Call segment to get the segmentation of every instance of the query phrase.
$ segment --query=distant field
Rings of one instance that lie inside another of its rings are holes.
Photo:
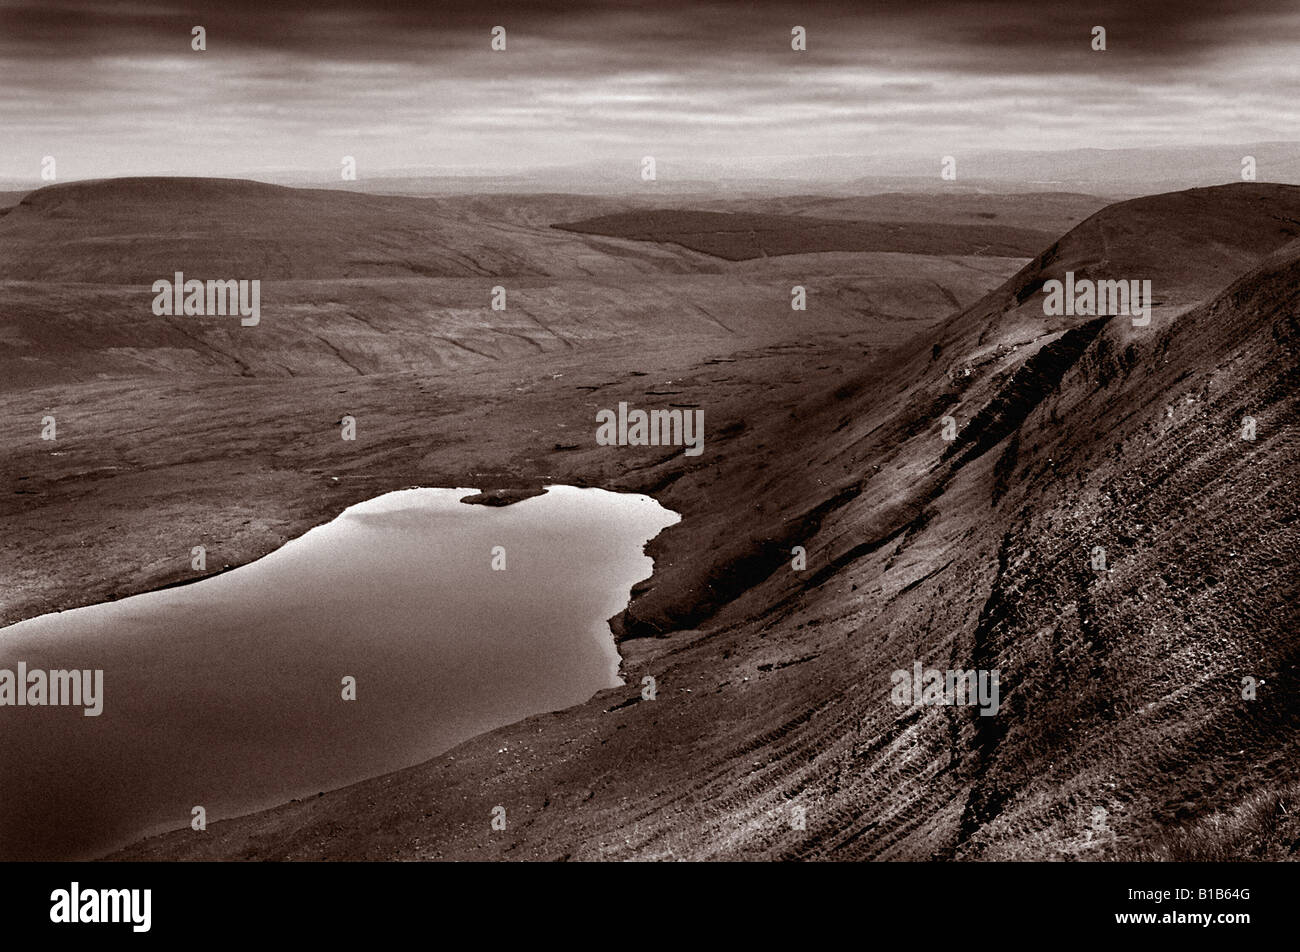
[[[792,195],[757,197],[742,203],[726,198],[692,202],[689,207],[700,210],[857,221],[973,225],[1001,225],[1061,235],[1112,202],[1113,198],[1069,192],[1044,192],[1024,194],[971,191],[926,193],[909,192],[867,193],[852,196],[836,195]]]
[[[996,224],[970,224],[882,221],[851,221],[798,216],[685,210],[652,210],[612,214],[553,226],[561,230],[643,241],[675,244],[689,249],[733,261],[812,252],[888,252],[935,255],[981,255],[1005,257],[1032,257],[1047,247],[1058,237],[1051,232]]]

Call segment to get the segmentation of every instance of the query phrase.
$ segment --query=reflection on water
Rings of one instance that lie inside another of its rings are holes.
[[[421,762],[471,736],[534,714],[580,703],[601,689],[617,685],[618,656],[605,621],[625,607],[631,585],[652,573],[642,545],[679,518],[648,497],[552,486],[546,494],[500,508],[461,504],[472,489],[418,489],[392,493],[356,506],[256,563],[193,585],[41,617],[0,630],[0,669],[104,669],[103,714],[86,718],[81,708],[0,706],[0,858],[79,858],[103,853],[149,833],[189,826],[192,806],[204,805],[209,820],[251,811]],[[356,678],[356,701],[344,701],[343,678]],[[504,570],[493,570],[493,549],[504,548]]]

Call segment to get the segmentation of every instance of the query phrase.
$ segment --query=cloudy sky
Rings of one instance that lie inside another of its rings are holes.
[[[36,178],[43,155],[56,156],[60,180],[122,174],[174,173],[224,175],[281,170],[337,170],[342,155],[354,155],[362,171],[411,167],[487,171],[637,160],[648,153],[663,161],[733,161],[750,157],[891,153],[943,154],[980,149],[1112,148],[1300,139],[1300,3],[1271,0],[991,0],[873,0],[855,3],[676,2],[435,0],[426,4],[379,0],[166,2],[78,0],[0,1],[0,178]],[[507,29],[507,51],[492,52],[490,30],[498,24]],[[790,30],[806,27],[808,52],[792,52]],[[191,51],[191,27],[206,28],[207,51]],[[1106,27],[1107,52],[1091,51],[1091,30]]]

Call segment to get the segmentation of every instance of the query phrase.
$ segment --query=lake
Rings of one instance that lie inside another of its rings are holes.
[[[646,496],[553,485],[544,494],[501,507],[463,504],[475,489],[410,489],[364,502],[252,564],[188,585],[35,618],[0,630],[0,670],[103,669],[103,713],[85,717],[82,707],[0,706],[0,859],[78,859],[102,854],[152,833],[189,826],[193,806],[204,806],[209,823],[417,764],[478,734],[532,715],[583,703],[599,690],[619,685],[617,652],[606,620],[626,607],[631,586],[653,571],[643,545],[680,517]],[[345,700],[345,678],[355,678],[355,700]]]

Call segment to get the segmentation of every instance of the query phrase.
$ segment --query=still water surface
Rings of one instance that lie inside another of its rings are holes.
[[[0,859],[63,859],[95,856],[154,832],[189,826],[192,806],[204,805],[209,820],[245,813],[421,762],[476,734],[529,716],[583,702],[600,689],[616,686],[619,660],[606,620],[626,606],[631,586],[652,573],[643,545],[680,517],[646,496],[555,486],[542,495],[500,508],[461,504],[474,489],[405,489],[362,503],[257,562],[192,585],[37,618],[0,630],[0,669],[104,669],[103,713],[89,718],[78,708],[0,706]],[[342,700],[344,676],[356,678],[356,701]],[[492,569],[495,546],[505,549],[505,570]]]

